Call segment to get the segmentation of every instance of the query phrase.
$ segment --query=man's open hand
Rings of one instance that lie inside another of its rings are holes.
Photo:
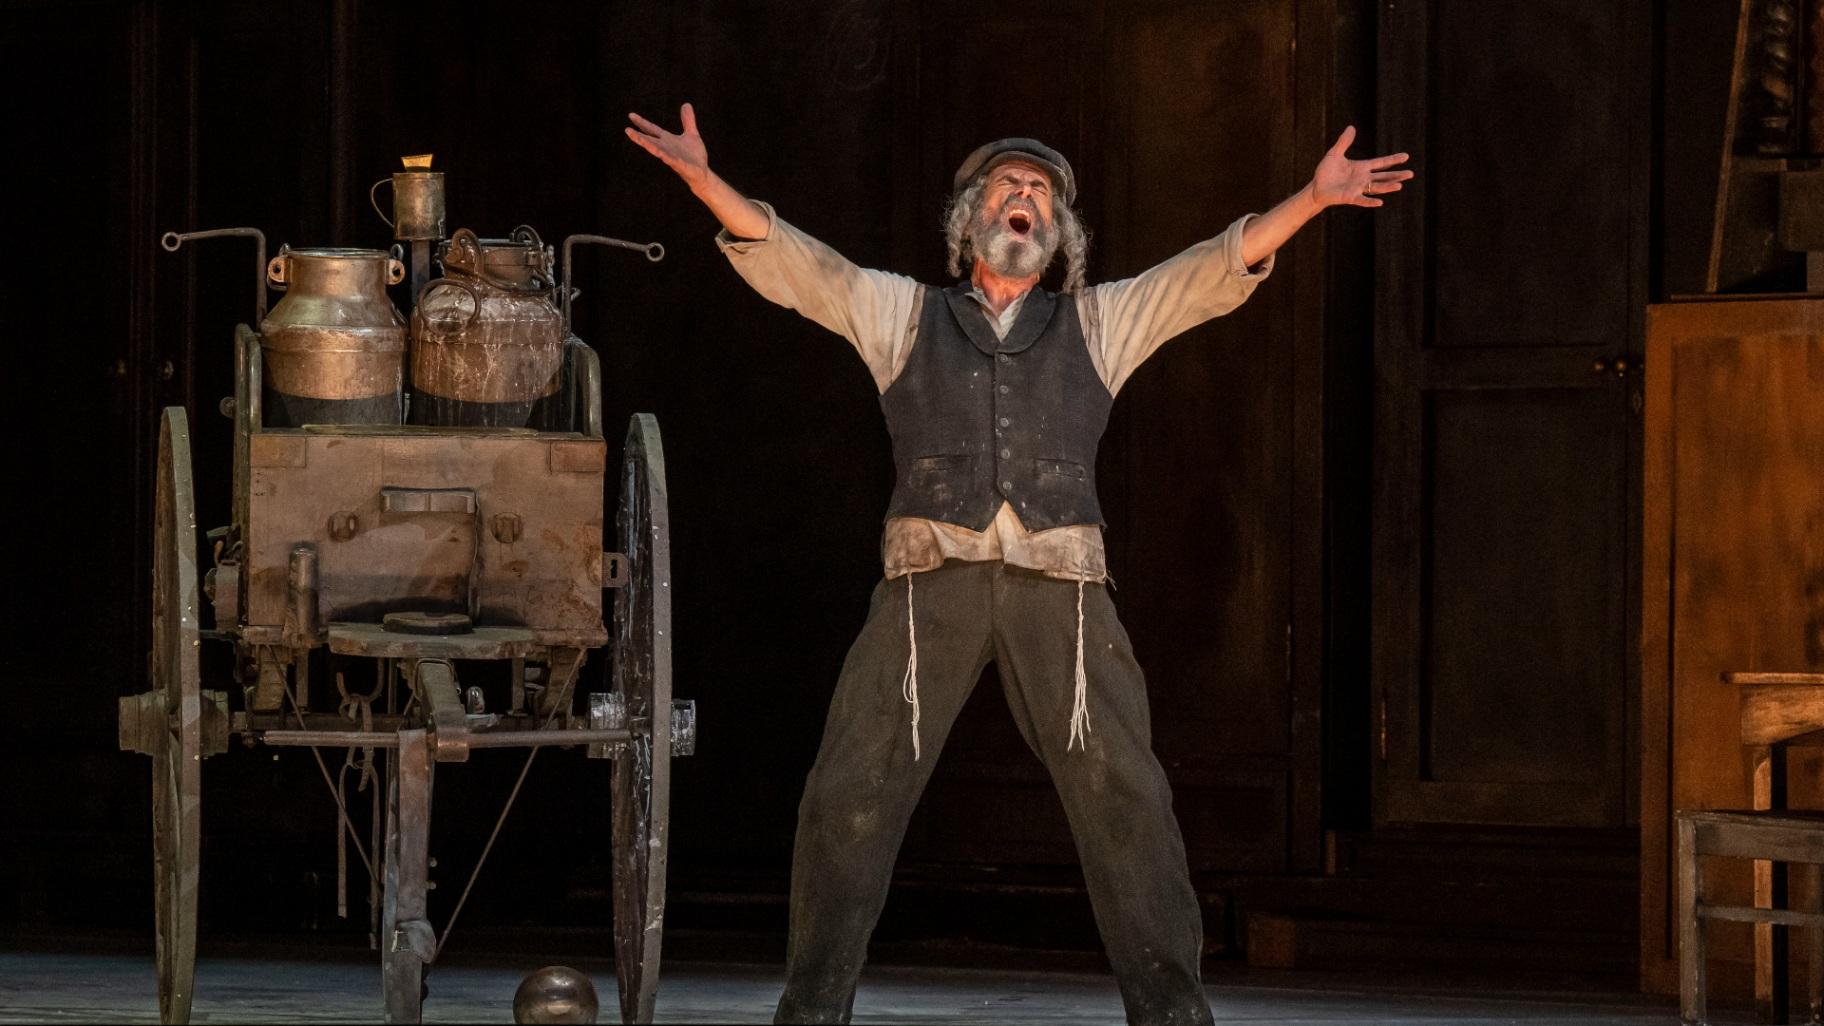
[[[1356,137],[1355,126],[1348,126],[1318,164],[1311,185],[1313,198],[1325,206],[1345,204],[1369,207],[1380,207],[1383,201],[1376,197],[1382,194],[1400,191],[1403,181],[1413,178],[1412,170],[1389,170],[1409,160],[1409,154],[1401,153],[1361,160],[1351,160],[1345,153]]]
[[[657,124],[636,113],[628,113],[633,126],[623,129],[630,139],[669,167],[694,189],[704,184],[709,176],[706,148],[698,131],[692,104],[686,103],[680,107],[682,134],[675,134],[667,131]]]
[[[762,239],[768,236],[771,224],[770,215],[758,205],[745,198],[709,169],[706,148],[699,133],[692,104],[684,103],[680,109],[682,134],[674,134],[636,113],[628,114],[633,126],[623,129],[630,139],[675,172],[732,236],[738,239]]]

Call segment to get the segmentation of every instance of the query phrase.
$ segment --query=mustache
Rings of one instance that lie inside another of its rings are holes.
[[[984,209],[983,213],[985,221],[995,221],[1000,219],[1015,210],[1028,213],[1035,224],[1040,223],[1039,208],[1034,200],[1016,195],[1010,196],[1003,200],[998,209],[991,211]]]

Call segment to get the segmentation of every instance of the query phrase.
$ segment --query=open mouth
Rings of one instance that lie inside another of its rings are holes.
[[[1024,236],[1030,232],[1032,227],[1032,216],[1026,212],[1015,210],[1008,215],[1008,227],[1018,235]]]

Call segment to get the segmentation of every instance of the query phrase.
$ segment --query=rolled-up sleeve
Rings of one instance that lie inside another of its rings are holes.
[[[850,341],[867,365],[879,391],[884,392],[892,382],[901,359],[920,288],[908,277],[857,266],[830,247],[782,220],[769,204],[756,201],[769,220],[766,235],[760,239],[738,239],[724,230],[715,237],[718,246],[741,277],[764,298],[795,311]]]
[[[1220,233],[1133,277],[1090,287],[1080,301],[1092,351],[1110,393],[1118,392],[1130,375],[1166,341],[1207,320],[1227,314],[1244,302],[1271,272],[1275,260],[1271,255],[1251,269],[1242,258],[1242,236],[1246,223],[1257,215],[1248,213]]]

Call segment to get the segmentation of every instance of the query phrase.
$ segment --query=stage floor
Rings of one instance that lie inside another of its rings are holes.
[[[1456,987],[1397,990],[1394,976],[1376,980],[1313,974],[1243,974],[1244,982],[1218,980],[1207,987],[1217,1023],[1283,1026],[1433,1024],[1578,1024],[1582,1026],[1658,1026],[1677,1021],[1674,1003],[1625,993],[1496,992]],[[997,1024],[1118,1024],[1124,1021],[1118,996],[1110,977],[1084,974],[919,968],[879,968],[866,973],[855,1004],[855,1023]],[[284,959],[264,953],[259,957],[205,957],[199,961],[193,1022],[306,1023],[378,1021],[378,965],[363,959]],[[31,952],[0,952],[0,1023],[101,1021],[157,1022],[151,955]],[[659,1023],[767,1023],[780,985],[778,968],[680,963],[667,966],[658,1002]],[[523,973],[536,964],[512,968],[440,967],[431,974],[425,1022],[511,1022],[511,997]],[[615,999],[610,965],[578,960],[577,965],[591,974],[606,1004]],[[1721,1016],[1719,1022],[1750,1022],[1744,1014]],[[619,1021],[607,1007],[602,1022]]]

